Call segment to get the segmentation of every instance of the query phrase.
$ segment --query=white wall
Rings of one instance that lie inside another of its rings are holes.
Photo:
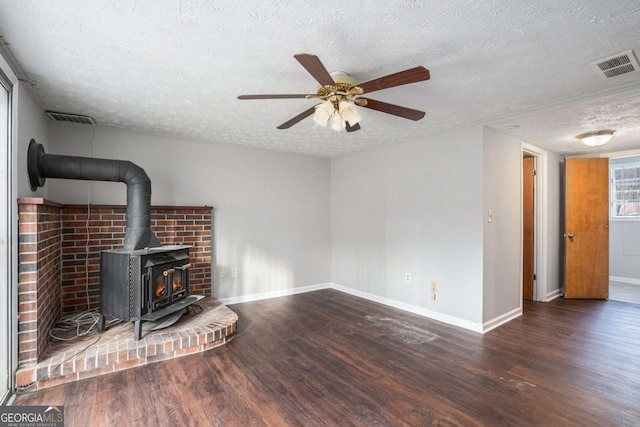
[[[488,128],[484,128],[483,162],[483,231],[483,321],[487,322],[521,308],[522,245],[521,240],[522,205],[522,153],[520,140]]]
[[[632,282],[640,281],[640,222],[636,221],[622,221],[610,220],[610,250],[609,254],[610,260],[610,276],[620,279],[633,279]]]
[[[632,282],[640,281],[640,221],[614,220],[610,220],[609,229],[610,230],[609,241],[610,248],[609,253],[609,270],[610,276],[620,279],[631,279]],[[630,157],[628,158],[611,159],[609,164],[618,164],[630,162],[640,162],[640,157]]]
[[[46,149],[48,145],[48,126],[49,120],[43,113],[25,88],[24,83],[20,83],[17,92],[17,99],[13,100],[17,103],[17,143],[15,148],[17,159],[17,193],[18,197],[48,197],[48,189],[45,187],[38,188],[34,193],[30,189],[26,164],[27,164],[27,151],[30,140],[34,139],[39,143],[43,145]]]
[[[547,168],[546,173],[547,180],[546,187],[546,201],[547,213],[546,222],[547,226],[546,233],[546,245],[543,251],[546,257],[546,293],[545,300],[555,297],[563,287],[564,280],[563,276],[564,254],[563,250],[564,240],[564,221],[563,217],[564,209],[564,157],[554,152],[547,151],[546,156],[547,159],[546,164]]]
[[[331,167],[332,282],[357,291],[424,309],[458,323],[478,326],[482,321],[482,256],[483,246],[482,127],[472,127],[396,145],[334,159]],[[430,299],[431,281],[438,281],[437,300]],[[406,271],[412,275],[412,284],[404,281]]]
[[[265,293],[329,282],[330,268],[329,159],[277,152],[232,145],[200,142],[97,126],[91,143],[92,130],[91,126],[51,123],[48,153],[129,160],[144,168],[152,182],[152,205],[208,205],[214,207],[214,222],[215,258],[218,265],[227,271],[224,280],[215,275],[213,294],[219,299]],[[125,184],[48,179],[47,184],[50,199],[62,203],[87,203],[91,191],[91,203],[124,204],[126,200]],[[231,267],[238,267],[238,279],[231,278]]]

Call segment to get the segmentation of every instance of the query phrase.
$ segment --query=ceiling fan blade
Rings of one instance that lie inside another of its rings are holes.
[[[315,112],[315,108],[316,106],[315,105],[310,108],[277,127],[277,129],[287,129],[304,119],[310,116]]]
[[[357,86],[363,89],[364,93],[370,93],[379,90],[402,85],[413,83],[430,79],[430,74],[429,70],[422,66],[419,66],[414,68],[409,69],[396,73],[385,76],[362,83],[357,84]]]
[[[349,132],[353,132],[361,129],[359,122],[352,126],[347,122],[345,122],[346,126],[346,131]]]
[[[408,108],[375,100],[366,98],[357,98],[360,99],[366,99],[367,103],[363,107],[394,115],[416,121],[421,119],[425,116],[425,112]]]
[[[309,96],[314,96],[316,95],[298,94],[264,94],[260,95],[241,95],[236,98],[243,100],[252,99],[276,99],[297,98],[306,98]]]
[[[320,60],[317,56],[309,54],[297,54],[293,56],[300,62],[300,63],[322,86],[331,85],[335,83],[333,79]]]

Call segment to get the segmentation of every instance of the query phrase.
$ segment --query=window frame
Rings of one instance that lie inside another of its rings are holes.
[[[640,162],[637,158],[632,161],[611,163],[609,166],[610,189],[609,194],[609,218],[613,221],[640,221],[640,187],[636,190],[631,190],[639,192],[634,200],[637,205],[636,213],[633,215],[623,216],[618,214],[618,210],[616,207],[617,201],[615,198],[617,193],[616,188],[617,183],[615,176],[616,176],[615,171],[620,169],[631,168],[635,168],[639,170],[636,178],[634,178],[640,185]]]
[[[13,83],[4,71],[2,62],[0,62],[0,90],[6,91],[5,106],[2,112],[4,117],[0,118],[3,122],[1,139],[2,152],[0,156],[0,181],[4,187],[0,189],[0,204],[2,211],[0,215],[0,283],[0,324],[0,341],[3,352],[0,356],[0,373],[3,377],[0,383],[0,404],[4,405],[14,390],[14,375],[17,352],[14,345],[17,329],[14,319],[13,284],[13,277],[12,264],[14,260],[12,254],[14,246],[12,235],[12,223],[13,213],[11,201],[13,200],[12,192],[13,178],[12,162],[13,126]]]

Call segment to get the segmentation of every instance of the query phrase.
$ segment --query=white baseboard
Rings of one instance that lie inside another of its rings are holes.
[[[463,328],[474,332],[485,333],[521,315],[522,311],[521,307],[515,309],[511,311],[482,324],[420,307],[355,289],[334,283],[325,283],[295,288],[291,288],[269,292],[245,295],[235,297],[223,298],[218,299],[223,305],[229,305],[280,297],[326,289],[332,289],[378,303],[392,307],[448,324],[454,326]],[[560,295],[559,290],[550,293]]]
[[[563,292],[563,288],[560,288],[548,293],[547,293],[545,298],[545,302],[549,302],[561,296]]]
[[[640,279],[632,278],[628,278],[616,276],[610,276],[609,279],[610,281],[621,282],[629,284],[640,285]]]
[[[322,283],[324,284],[319,284],[273,291],[261,293],[244,295],[235,297],[223,298],[219,298],[218,301],[225,305],[256,301],[261,300],[274,298],[309,292],[332,288],[332,283]]]
[[[455,326],[476,332],[483,333],[483,328],[481,324],[467,320],[423,308],[366,292],[346,287],[335,283],[331,283],[333,289],[368,300],[396,308],[415,314]]]
[[[508,322],[509,321],[522,315],[522,307],[518,307],[509,312],[508,312],[493,319],[483,323],[482,328],[482,332],[485,333],[490,331]]]

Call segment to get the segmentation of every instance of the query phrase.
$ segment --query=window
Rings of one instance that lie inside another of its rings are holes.
[[[11,136],[11,84],[0,69],[0,349],[0,404],[4,404],[8,396],[12,380],[9,380],[11,360],[11,344],[12,312],[10,303],[12,283],[10,279],[10,268],[11,256],[9,236],[10,232],[10,196],[11,176],[10,172]]]
[[[611,165],[610,172],[610,180],[611,184],[610,195],[610,215],[611,219],[631,219],[640,220],[640,162],[635,162],[631,163],[621,163]]]

